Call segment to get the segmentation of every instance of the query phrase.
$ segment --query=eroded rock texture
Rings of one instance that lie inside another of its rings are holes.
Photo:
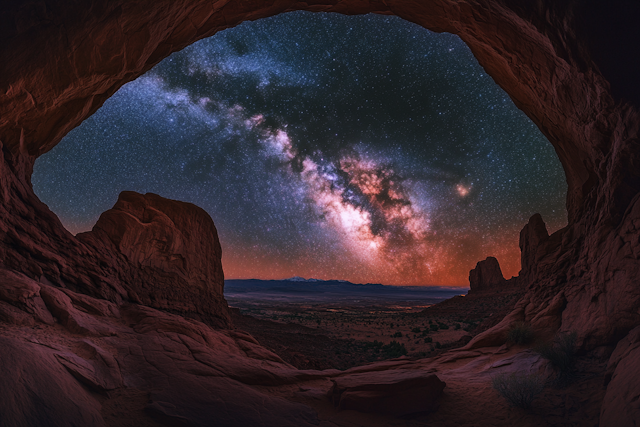
[[[622,340],[618,344],[608,363],[608,379],[609,383],[602,407],[600,425],[604,427],[629,427],[638,425],[640,417],[640,326],[635,328]]]
[[[0,305],[1,326],[0,343],[0,426],[95,426],[118,425],[220,426],[229,427],[251,426],[296,427],[320,425],[319,412],[335,413],[331,400],[339,384],[339,401],[345,408],[361,409],[378,414],[380,425],[388,425],[393,416],[427,412],[434,407],[445,385],[432,370],[414,366],[406,361],[389,362],[348,370],[303,371],[283,362],[280,357],[263,347],[250,335],[242,331],[214,329],[204,323],[137,304],[125,303],[120,305],[35,281],[21,274],[0,269],[1,300],[14,308],[10,317],[4,316]]]
[[[4,147],[6,183],[13,182],[14,188],[5,190],[7,214],[5,237],[4,263],[36,277],[43,275],[53,282],[77,282],[77,288],[112,299],[129,297],[114,291],[113,275],[100,271],[111,267],[102,266],[85,281],[69,271],[90,271],[86,266],[70,268],[83,248],[61,228],[54,216],[33,197],[28,180],[34,157],[52,148],[68,130],[78,125],[121,85],[144,72],[170,53],[194,41],[246,20],[298,9],[347,13],[392,13],[433,30],[457,33],[470,47],[482,65],[531,119],[539,126],[555,148],[567,174],[569,226],[550,237],[542,249],[526,254],[539,265],[525,265],[523,275],[532,288],[531,303],[540,309],[562,292],[567,300],[561,327],[580,330],[580,341],[588,347],[614,343],[640,321],[636,308],[640,301],[640,294],[629,284],[639,272],[636,252],[638,231],[634,227],[638,212],[633,208],[640,186],[637,109],[614,98],[594,58],[601,58],[603,39],[594,41],[584,23],[597,20],[602,8],[589,2],[538,2],[527,6],[505,0],[459,1],[448,0],[368,2],[325,0],[311,3],[291,1],[206,2],[154,1],[135,2],[103,1],[87,3],[4,2],[2,30],[0,112],[0,139]],[[592,320],[604,314],[606,321],[583,322],[578,319],[586,311]],[[9,252],[24,252],[17,261]],[[625,304],[618,304],[621,293],[626,294]],[[50,230],[44,238],[39,231],[44,227]]]
[[[78,235],[80,240],[105,245],[107,250],[121,253],[139,274],[127,281],[129,296],[150,306],[180,313],[194,313],[223,326],[228,324],[229,319],[223,294],[224,278],[221,261],[221,249],[216,229],[210,216],[202,209],[192,204],[167,199],[151,193],[144,195],[133,192],[122,192],[113,208],[103,213],[91,232]]]
[[[216,326],[227,327],[230,321],[226,302],[223,297],[224,279],[220,260],[221,252],[216,230],[212,220],[206,212],[191,204],[169,200],[153,195],[144,196],[129,192],[122,195],[114,208],[103,215],[93,231],[75,237],[65,230],[55,215],[33,194],[28,178],[31,168],[31,162],[2,150],[10,158],[0,164],[3,174],[0,183],[4,203],[0,204],[0,257],[3,267],[20,272],[39,281],[78,291],[119,304],[125,301],[142,302],[150,306],[165,309],[202,320]],[[17,162],[20,168],[10,164],[12,160]]]
[[[0,318],[13,325],[50,324],[52,312],[64,328],[103,336],[113,333],[111,328],[99,329],[77,306],[87,311],[104,309],[69,293],[88,295],[119,307],[136,302],[197,317],[212,325],[227,326],[228,319],[217,272],[202,258],[193,259],[191,250],[206,243],[184,234],[199,215],[187,207],[178,218],[171,215],[179,205],[168,203],[161,210],[150,195],[131,202],[126,194],[92,232],[75,238],[64,229],[55,215],[34,196],[30,182],[33,162],[100,106],[121,85],[142,74],[167,55],[199,39],[241,22],[292,10],[330,11],[351,14],[371,12],[395,14],[432,30],[456,33],[467,43],[483,67],[538,126],[554,146],[567,175],[568,226],[548,237],[542,219],[534,216],[521,234],[522,270],[518,281],[526,293],[504,321],[472,340],[470,347],[496,344],[501,332],[514,321],[528,321],[540,336],[562,331],[577,331],[580,349],[609,351],[640,322],[640,159],[637,69],[624,58],[636,57],[637,36],[626,31],[615,16],[636,23],[638,8],[623,0],[601,2],[576,0],[524,2],[508,0],[454,0],[402,1],[319,0],[310,3],[291,0],[265,1],[108,0],[56,2],[8,0],[0,4],[0,195],[0,264],[21,277],[4,280]],[[181,423],[183,414],[160,397],[150,411],[166,422]],[[28,279],[48,287],[39,293],[34,286],[12,286]],[[14,355],[33,350],[29,345],[9,344]],[[94,412],[78,412],[77,420],[90,422]],[[43,355],[38,366],[50,366],[51,357]],[[153,240],[156,232],[162,237],[162,244]],[[614,378],[609,385],[622,384]]]

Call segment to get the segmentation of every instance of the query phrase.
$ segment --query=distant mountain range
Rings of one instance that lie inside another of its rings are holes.
[[[284,281],[301,282],[318,282],[323,280],[312,278],[306,279],[302,277],[298,276],[296,276],[286,279],[284,279]]]
[[[306,279],[296,276],[291,278],[282,280],[236,279],[225,280],[225,295],[231,297],[251,294],[257,297],[261,295],[279,295],[283,296],[287,295],[312,298],[316,296],[341,298],[349,296],[358,297],[381,297],[392,300],[421,300],[426,298],[430,299],[441,300],[466,293],[469,288],[433,286],[416,287],[402,286],[393,286],[369,283],[365,284],[356,284],[343,280],[334,280]]]
[[[332,284],[333,283],[341,283],[345,284],[363,286],[360,284],[355,284],[351,282],[344,280],[338,280],[334,279],[328,280],[324,280],[312,278],[306,279],[302,277],[298,276],[294,276],[288,279],[284,279],[281,281],[292,282],[303,282],[310,283],[314,282],[328,283]],[[367,283],[366,285],[383,285],[379,284],[375,284]],[[271,281],[279,281],[277,280],[268,280]],[[251,279],[254,280],[260,280],[258,279]]]

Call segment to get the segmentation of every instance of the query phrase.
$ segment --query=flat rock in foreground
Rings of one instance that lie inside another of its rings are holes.
[[[331,395],[334,404],[340,409],[349,409],[369,413],[377,413],[398,416],[403,416],[426,412],[432,410],[446,385],[430,370],[385,370],[372,372],[350,374],[333,379],[334,385]]]

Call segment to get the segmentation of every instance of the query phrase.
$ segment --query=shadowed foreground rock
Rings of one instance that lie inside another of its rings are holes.
[[[347,409],[370,413],[378,413],[396,416],[405,416],[428,411],[434,409],[437,399],[441,394],[446,385],[433,372],[414,370],[394,370],[351,374],[351,375],[335,378],[331,397],[335,405],[340,409]]]
[[[0,423],[4,426],[68,426],[73,425],[106,426],[100,414],[100,406],[97,400],[86,391],[80,382],[73,377],[58,360],[56,352],[40,344],[26,343],[20,340],[6,337],[0,337],[0,357],[2,361],[0,365]]]
[[[203,323],[141,305],[128,303],[118,306],[112,303],[39,283],[19,274],[0,270],[0,282],[3,290],[12,289],[1,294],[3,301],[13,308],[12,314],[4,316],[0,331],[0,426],[98,426],[113,425],[114,415],[104,399],[122,393],[143,396],[143,400],[121,401],[118,407],[128,418],[136,415],[143,426],[156,421],[162,425],[209,426],[253,426],[296,427],[320,425],[317,404],[330,403],[334,380],[339,384],[345,409],[365,409],[369,412],[397,415],[425,411],[432,408],[445,385],[429,370],[400,370],[393,364],[380,364],[349,371],[301,371],[284,362],[275,354],[261,346],[248,333],[231,330],[215,330]]]
[[[630,426],[637,425],[640,418],[640,326],[630,332],[624,339],[619,342],[609,361],[607,377],[609,382],[604,400],[601,416],[601,425],[612,426]]]
[[[488,257],[483,261],[478,262],[475,269],[471,270],[469,274],[470,292],[479,292],[498,289],[504,286],[507,282],[504,277],[497,259],[494,257]]]

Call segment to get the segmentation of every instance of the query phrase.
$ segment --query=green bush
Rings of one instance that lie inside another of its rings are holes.
[[[538,374],[525,374],[513,373],[511,374],[500,374],[493,377],[492,382],[493,387],[510,405],[521,408],[528,409],[531,407],[533,401],[539,393],[543,391],[545,380]]]
[[[569,333],[557,333],[553,340],[536,346],[535,351],[550,362],[551,365],[557,370],[558,374],[557,382],[561,385],[565,384],[570,380],[573,375],[576,360],[575,356],[576,350],[577,332]]]
[[[520,345],[529,344],[533,340],[534,336],[533,331],[531,327],[528,323],[522,322],[515,322],[507,332],[507,341],[513,344]]]

